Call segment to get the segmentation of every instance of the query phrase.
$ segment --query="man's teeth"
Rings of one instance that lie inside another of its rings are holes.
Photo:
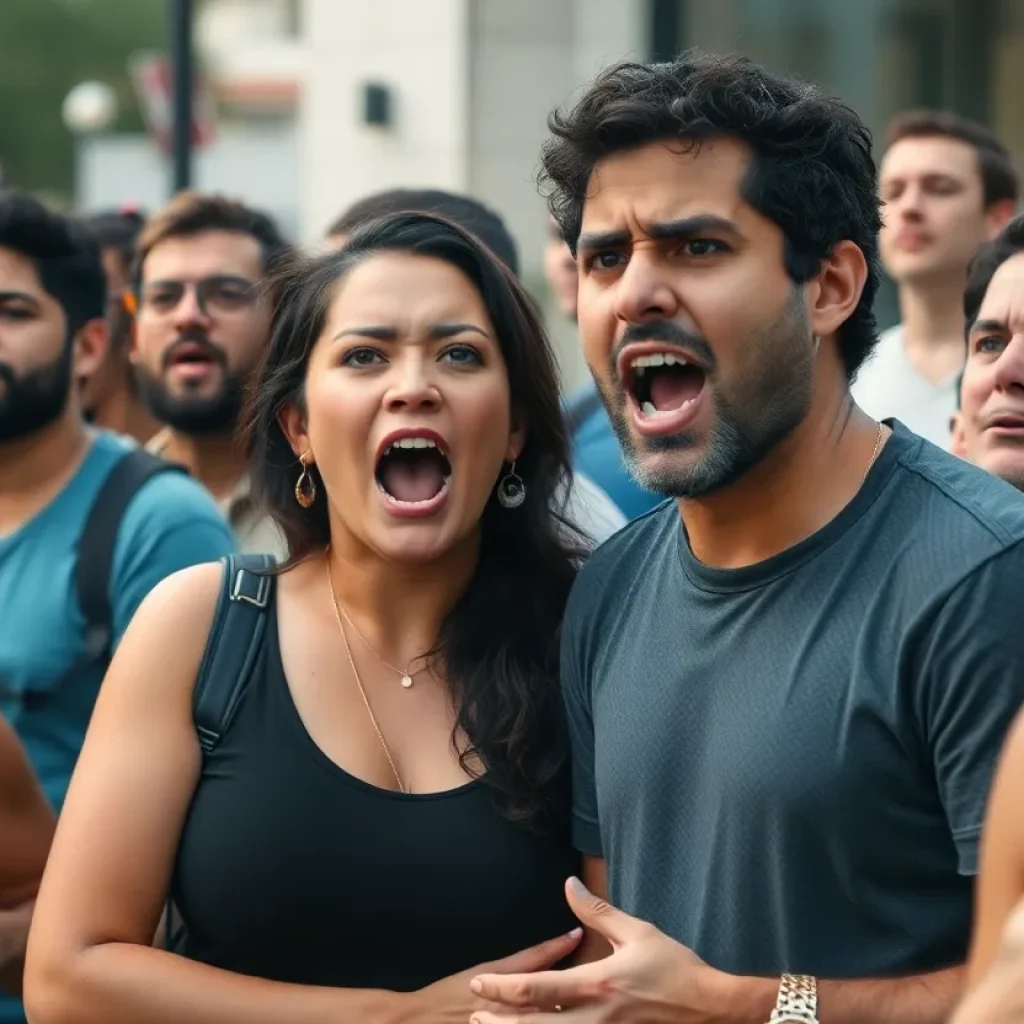
[[[653,367],[683,365],[688,365],[689,361],[683,357],[668,353],[653,353],[651,354],[638,356],[631,361],[631,368],[635,371]]]
[[[641,411],[646,416],[674,415],[685,409],[697,399],[688,399],[683,402],[676,408],[665,410],[660,410],[650,401],[646,401],[641,404]]]

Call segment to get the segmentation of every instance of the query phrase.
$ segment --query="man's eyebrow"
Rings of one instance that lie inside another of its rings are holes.
[[[741,235],[736,223],[724,218],[710,213],[671,221],[652,223],[644,228],[646,236],[659,241],[676,239],[691,238],[704,232],[711,231],[726,233],[735,236]],[[622,248],[628,244],[631,236],[627,230],[615,230],[615,231],[581,234],[577,245],[578,250],[591,251],[608,248]]]
[[[970,327],[971,334],[977,331],[1006,332],[1008,329],[1006,323],[995,319],[976,320]]]

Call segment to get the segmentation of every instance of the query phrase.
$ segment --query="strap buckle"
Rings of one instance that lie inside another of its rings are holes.
[[[237,569],[229,596],[232,601],[249,603],[261,610],[267,608],[270,592],[270,577],[250,572],[244,569]],[[247,585],[247,579],[256,580],[254,593],[251,584]]]

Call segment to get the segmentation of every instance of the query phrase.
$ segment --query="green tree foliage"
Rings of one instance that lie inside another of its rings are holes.
[[[59,197],[69,197],[73,190],[73,139],[62,121],[61,106],[68,91],[79,82],[90,80],[104,81],[117,91],[119,111],[113,131],[141,131],[142,121],[132,87],[128,63],[132,55],[142,50],[165,50],[167,18],[165,0],[0,0],[0,160],[6,184]]]

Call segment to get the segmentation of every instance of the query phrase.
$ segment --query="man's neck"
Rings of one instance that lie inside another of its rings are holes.
[[[918,372],[927,380],[936,385],[942,384],[962,369],[965,357],[963,299],[964,281],[961,275],[931,281],[904,285],[900,289],[900,305],[904,347],[909,360]]]
[[[22,526],[58,495],[77,470],[90,446],[91,437],[76,407],[68,410],[56,421],[32,435],[0,445],[0,536],[6,536]]]
[[[858,492],[879,440],[879,426],[853,405],[847,393],[839,400],[812,412],[764,460],[729,487],[698,499],[680,500],[679,507],[693,553],[702,563],[721,568],[736,568],[761,562],[791,547],[820,530],[842,510]]]
[[[167,442],[160,454],[166,459],[182,466],[220,502],[230,498],[247,470],[247,458],[231,433],[220,435],[188,436],[169,428]]]
[[[102,404],[94,410],[93,423],[97,426],[107,430],[134,438],[141,445],[145,445],[161,428],[161,424],[149,412],[134,394],[129,387],[125,386],[111,393]]]

